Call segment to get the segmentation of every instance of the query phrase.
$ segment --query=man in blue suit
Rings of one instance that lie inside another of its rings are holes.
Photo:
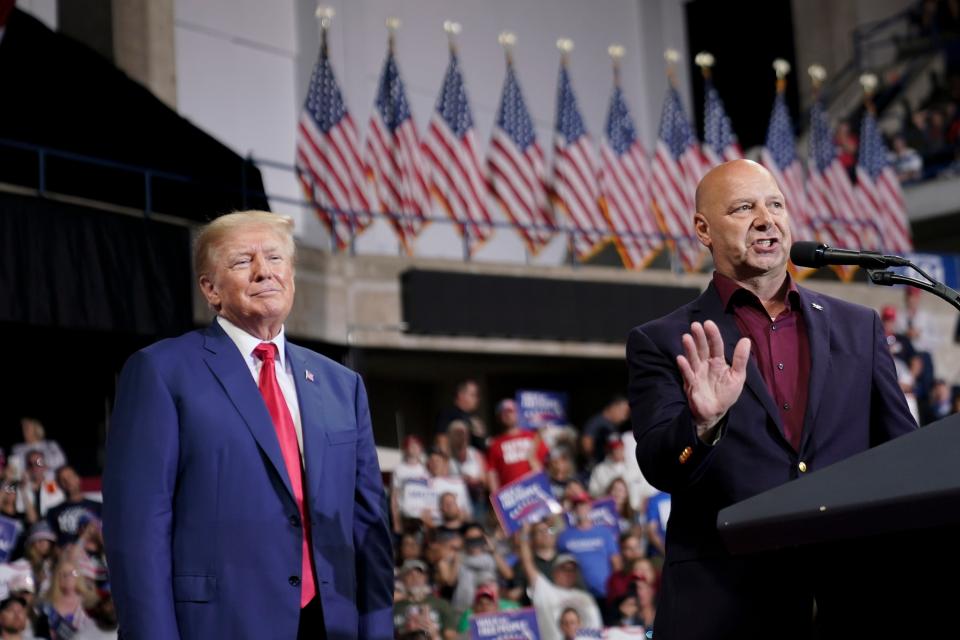
[[[294,300],[294,246],[291,220],[265,212],[244,212],[222,216],[203,228],[197,237],[195,260],[201,291],[218,316],[208,328],[157,343],[133,355],[122,370],[107,446],[103,512],[105,544],[123,639],[210,639],[392,638],[393,570],[384,496],[364,386],[357,373],[286,340],[283,327]]]
[[[739,160],[715,167],[703,178],[697,190],[696,235],[712,253],[716,274],[700,298],[668,315],[633,329],[628,338],[629,396],[639,464],[647,480],[673,497],[666,537],[666,559],[655,630],[658,640],[739,638],[808,638],[814,623],[814,598],[821,613],[837,605],[843,594],[831,589],[831,566],[796,549],[742,558],[726,553],[716,525],[718,510],[916,429],[899,386],[879,318],[873,310],[798,287],[786,271],[791,239],[786,202],[771,173],[754,162]]]

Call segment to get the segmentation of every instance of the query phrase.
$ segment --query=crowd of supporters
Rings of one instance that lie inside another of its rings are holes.
[[[933,355],[944,347],[948,337],[934,327],[933,318],[920,305],[921,293],[919,289],[905,288],[903,308],[888,304],[882,308],[880,313],[888,345],[894,360],[899,381],[913,415],[922,426],[960,412],[960,384],[952,383],[937,374]]]
[[[80,477],[70,465],[57,443],[46,438],[43,426],[36,420],[25,418],[21,422],[23,442],[13,446],[8,457],[0,455],[0,640],[107,640],[117,637],[117,624],[107,572],[100,521],[101,504],[84,492]]]
[[[634,635],[653,628],[670,498],[646,483],[634,458],[635,441],[629,427],[629,406],[623,397],[615,397],[581,428],[549,427],[537,431],[520,428],[515,400],[506,398],[496,403],[492,430],[479,417],[478,384],[468,379],[459,384],[452,406],[441,414],[430,442],[415,436],[404,438],[402,463],[393,471],[390,493],[393,530],[397,539],[394,623],[397,638],[455,639],[467,636],[472,615],[532,606],[542,639],[568,638],[610,627],[629,628]],[[547,475],[552,496],[564,507],[561,513],[528,525],[512,536],[506,535],[491,505],[490,494],[530,474],[541,471]],[[612,498],[617,516],[617,524],[597,523],[592,507],[596,500]]]
[[[389,475],[387,489],[395,546],[394,625],[397,638],[443,640],[468,637],[473,615],[525,608],[533,609],[542,639],[568,639],[616,627],[633,637],[653,630],[671,499],[644,480],[636,461],[627,400],[615,396],[582,426],[553,426],[538,430],[522,429],[514,399],[502,399],[493,407],[494,424],[484,423],[478,383],[468,379],[458,384],[451,405],[441,412],[429,438],[410,435],[402,441],[402,460]],[[103,549],[98,494],[84,493],[80,479],[55,441],[47,439],[38,420],[22,419],[23,442],[13,446],[0,469],[0,640],[117,638],[116,621]],[[960,411],[960,388],[936,377],[930,353],[938,350],[937,335],[914,290],[908,289],[903,307],[884,306],[881,316],[904,394],[921,425]],[[526,525],[513,535],[505,534],[490,497],[505,486],[542,471],[562,512]],[[616,522],[597,520],[595,506],[601,502],[612,504]]]

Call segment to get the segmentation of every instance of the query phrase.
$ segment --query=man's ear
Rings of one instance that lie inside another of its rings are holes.
[[[221,302],[219,291],[210,277],[205,274],[199,277],[198,282],[201,291],[209,306],[216,311],[219,311]]]
[[[698,238],[703,245],[709,248],[713,247],[709,232],[709,223],[705,216],[702,213],[698,212],[694,216],[694,221],[695,231]]]

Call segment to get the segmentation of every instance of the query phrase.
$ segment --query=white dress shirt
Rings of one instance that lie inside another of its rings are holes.
[[[292,368],[285,355],[285,337],[284,330],[282,326],[277,335],[269,341],[277,346],[278,354],[275,364],[276,375],[280,388],[293,420],[301,456],[303,461],[303,445],[302,426],[298,400]],[[239,350],[244,359],[255,382],[259,387],[259,375],[263,363],[254,353],[254,349],[264,341],[238,327],[222,316],[218,316],[217,321]]]

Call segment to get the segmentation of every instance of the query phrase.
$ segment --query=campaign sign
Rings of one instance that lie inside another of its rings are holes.
[[[411,518],[420,518],[424,511],[429,511],[432,515],[438,512],[438,496],[428,479],[411,479],[404,482],[400,504],[401,510],[404,515]]]
[[[615,502],[612,497],[605,497],[593,501],[591,505],[590,519],[594,526],[606,526],[612,529],[615,536],[619,537],[620,532],[619,527],[619,516],[616,510]],[[573,512],[567,511],[566,518],[568,527],[572,527],[576,525],[576,517]]]
[[[470,620],[470,640],[539,640],[540,636],[534,609],[526,608],[473,616]]]
[[[603,630],[603,640],[639,640],[653,637],[652,632],[648,635],[643,626],[632,626],[630,627],[623,627],[607,628]]]
[[[562,511],[562,507],[552,494],[548,479],[545,473],[540,471],[529,473],[506,485],[492,495],[491,500],[502,528],[509,536],[521,528],[524,522],[534,523]]]
[[[549,426],[563,427],[568,425],[566,409],[567,405],[567,394],[562,392],[530,390],[521,390],[516,393],[515,399],[518,409],[518,419],[520,427],[529,430],[537,430]]]
[[[0,516],[0,563],[6,563],[9,559],[13,551],[22,528],[21,522],[4,516]]]

